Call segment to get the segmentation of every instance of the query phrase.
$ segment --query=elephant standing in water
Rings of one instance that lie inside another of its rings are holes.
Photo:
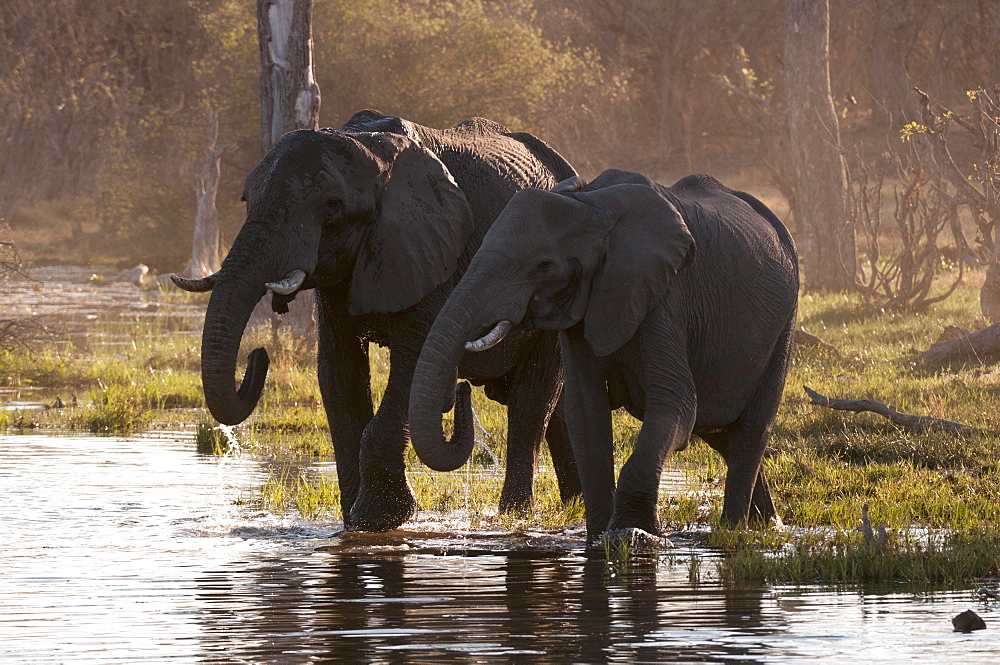
[[[609,169],[588,186],[576,177],[549,191],[528,189],[516,194],[485,237],[482,246],[438,316],[419,359],[412,386],[409,415],[411,439],[419,458],[433,468],[454,468],[471,452],[470,428],[458,429],[450,441],[442,438],[440,404],[454,388],[454,367],[464,351],[490,347],[512,329],[559,330],[564,372],[565,415],[583,487],[589,540],[609,531],[640,530],[659,536],[656,508],[659,478],[667,453],[685,448],[693,432],[722,454],[728,465],[722,520],[732,526],[776,515],[760,464],[781,397],[788,364],[797,304],[798,276],[796,252],[789,233],[775,215],[752,195],[729,190],[709,175],[688,176],[667,189],[638,174]],[[623,406],[643,423],[633,453],[622,468],[616,490],[610,412]],[[456,422],[470,418],[467,388],[458,393]]]
[[[264,348],[251,351],[243,381],[237,391],[233,380],[241,337],[254,306],[270,290],[273,310],[282,312],[300,289],[317,289],[319,384],[333,439],[346,529],[379,531],[396,528],[412,516],[416,504],[405,477],[406,417],[412,373],[425,337],[437,313],[478,248],[485,233],[514,193],[525,187],[549,187],[576,172],[557,152],[529,133],[515,133],[480,117],[440,131],[372,111],[361,111],[338,130],[298,130],[285,135],[245,179],[246,220],[219,272],[201,280],[174,279],[179,287],[193,291],[212,290],[202,337],[202,376],[207,405],[218,422],[240,424],[256,408],[269,363]],[[508,462],[500,509],[520,509],[530,504],[534,464],[545,429],[564,499],[581,491],[558,401],[562,377],[556,332],[532,332],[513,337],[501,348],[467,358],[458,371],[508,407]],[[370,341],[391,348],[389,382],[377,413],[373,412],[367,348]]]

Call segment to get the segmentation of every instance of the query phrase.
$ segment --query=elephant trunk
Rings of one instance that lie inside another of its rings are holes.
[[[217,280],[206,312],[202,341],[202,381],[207,405],[213,417],[223,424],[234,425],[243,422],[254,410],[262,392],[269,365],[268,353],[262,348],[255,349],[248,355],[246,372],[238,390],[234,387],[237,357],[243,332],[256,305],[266,292],[264,273],[259,267],[253,270],[238,269],[228,260]]]
[[[409,428],[411,441],[418,456],[425,465],[437,471],[449,471],[459,468],[470,458],[474,444],[475,428],[471,400],[471,388],[467,382],[460,383],[456,389],[454,385],[455,371],[462,353],[464,343],[475,334],[474,318],[463,304],[457,289],[440,313],[429,333],[415,369],[410,393],[409,414]],[[441,405],[448,403],[446,397],[453,389],[455,397],[454,433],[450,440],[444,439],[441,422]]]

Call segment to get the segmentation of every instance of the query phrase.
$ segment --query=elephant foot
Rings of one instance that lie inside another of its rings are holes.
[[[673,547],[672,543],[666,538],[635,527],[608,530],[598,538],[591,547],[604,549],[609,558],[626,559],[635,554],[644,554],[655,553],[663,549],[668,549]]]
[[[414,516],[416,508],[416,502],[404,476],[397,476],[389,473],[381,472],[373,474],[363,481],[357,498],[350,512],[349,519],[345,519],[345,529],[355,531],[383,532],[397,528]]]
[[[503,514],[511,514],[516,515],[529,513],[532,506],[532,497],[530,493],[526,494],[522,493],[512,493],[502,492],[499,504],[499,512]]]

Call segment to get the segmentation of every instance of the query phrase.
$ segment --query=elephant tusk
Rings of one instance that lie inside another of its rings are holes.
[[[190,279],[184,278],[176,274],[171,274],[170,278],[177,287],[183,290],[191,292],[204,292],[211,291],[214,286],[219,273],[217,272],[206,277],[198,279]]]
[[[468,342],[463,346],[467,351],[476,352],[484,351],[491,348],[503,340],[514,324],[508,320],[501,320],[491,331],[484,336],[474,341]]]
[[[285,296],[289,295],[298,290],[305,280],[306,274],[301,270],[292,270],[282,281],[266,283],[265,286],[274,293]]]
[[[577,175],[566,179],[556,184],[550,191],[556,193],[568,193],[576,191],[586,186],[587,182],[581,177]]]

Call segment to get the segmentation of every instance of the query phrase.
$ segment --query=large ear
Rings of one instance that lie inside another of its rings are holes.
[[[357,256],[349,292],[349,313],[354,315],[400,311],[414,305],[453,274],[473,228],[471,209],[465,197],[442,162],[432,152],[411,143],[394,157],[383,189],[373,225]]]
[[[675,274],[692,259],[694,250],[694,240],[683,218],[675,206],[651,185],[620,184],[576,194],[578,200],[603,208],[617,218],[608,235],[604,260],[593,280],[589,302],[585,317],[585,336],[597,356],[606,356],[621,347],[633,337],[643,319],[665,296]]]

